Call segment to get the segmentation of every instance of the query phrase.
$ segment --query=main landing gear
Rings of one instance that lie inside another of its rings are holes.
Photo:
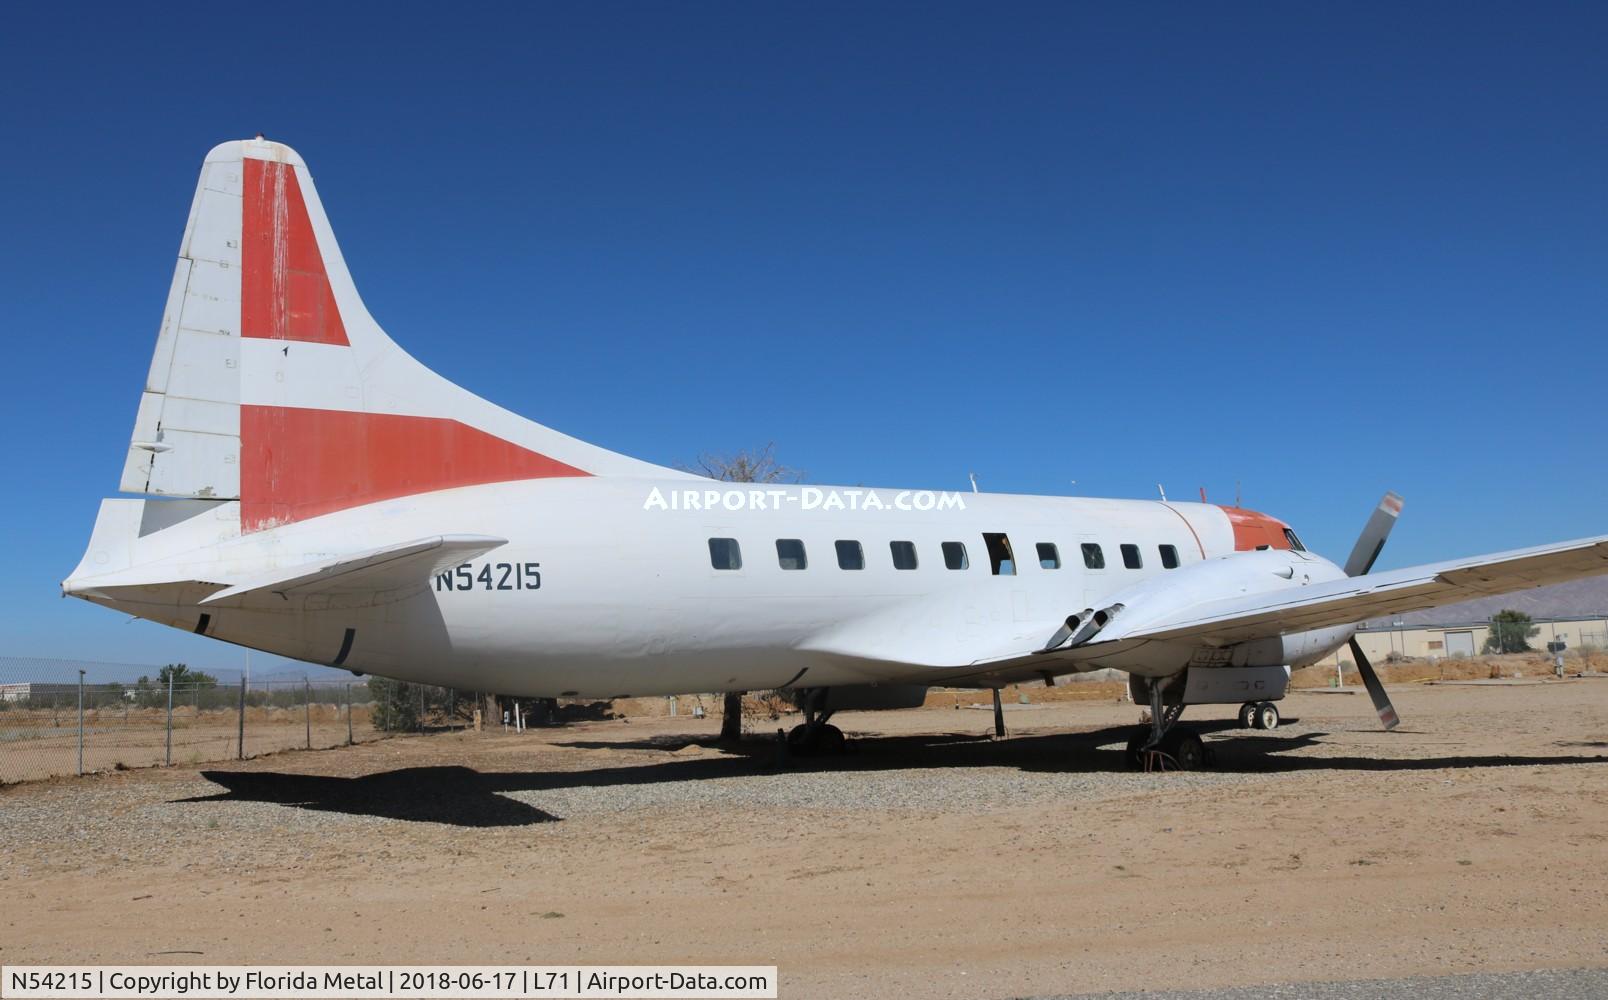
[[[846,751],[846,738],[839,728],[827,723],[834,711],[827,707],[828,688],[814,688],[802,693],[801,707],[805,717],[805,722],[793,728],[786,736],[789,751],[803,756],[840,754]]]
[[[1152,723],[1129,739],[1125,753],[1130,766],[1146,772],[1174,770],[1200,770],[1209,763],[1210,754],[1199,735],[1192,730],[1176,728],[1184,708],[1184,704],[1164,705],[1162,679],[1148,679]]]
[[[1281,720],[1280,712],[1273,702],[1248,702],[1241,706],[1238,716],[1240,727],[1267,730],[1276,729]]]

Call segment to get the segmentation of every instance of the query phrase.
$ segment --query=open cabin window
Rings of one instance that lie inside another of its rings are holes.
[[[918,562],[914,543],[910,541],[890,541],[890,548],[894,569],[899,570],[917,570]]]
[[[1059,569],[1061,564],[1057,546],[1053,543],[1036,543],[1037,554],[1041,568],[1046,569]]]
[[[776,539],[776,545],[779,567],[784,570],[803,570],[807,568],[807,557],[804,544],[801,539]]]
[[[742,562],[739,544],[735,538],[709,538],[708,543],[712,568],[719,570],[741,570]]]
[[[864,553],[860,542],[853,540],[837,540],[835,544],[838,562],[840,569],[849,570],[864,570]]]
[[[942,551],[946,567],[951,570],[964,570],[970,567],[966,549],[962,542],[952,541],[942,542]]]
[[[1016,571],[1013,553],[1007,534],[1002,533],[984,533],[983,537],[989,557],[992,575],[1015,575]]]

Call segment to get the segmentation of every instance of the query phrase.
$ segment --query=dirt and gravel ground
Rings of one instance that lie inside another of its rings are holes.
[[[784,996],[1000,997],[1149,989],[1219,989],[1279,983],[1608,967],[1608,679],[1397,688],[1402,730],[1380,733],[1365,695],[1298,692],[1282,703],[1289,724],[1272,734],[1230,730],[1227,710],[1195,714],[1219,760],[1213,773],[1141,775],[1123,771],[1120,750],[1137,709],[1108,699],[1009,708],[1010,738],[992,742],[990,712],[950,708],[838,716],[855,741],[849,757],[777,765],[772,747],[756,740],[731,753],[709,745],[719,721],[669,718],[587,723],[544,731],[402,738],[345,749],[19,785],[0,789],[0,962],[776,963]]]

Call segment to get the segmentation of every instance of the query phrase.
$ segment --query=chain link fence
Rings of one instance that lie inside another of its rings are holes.
[[[0,657],[0,783],[109,770],[238,759],[282,750],[327,748],[404,734],[471,725],[480,695],[382,678],[346,681],[303,678],[246,679],[240,672],[206,672],[179,665],[164,666]]]

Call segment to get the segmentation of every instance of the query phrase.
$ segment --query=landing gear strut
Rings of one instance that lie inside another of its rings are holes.
[[[1184,708],[1184,704],[1164,705],[1162,679],[1148,679],[1151,713],[1151,726],[1135,734],[1127,743],[1126,756],[1130,766],[1147,772],[1171,770],[1197,770],[1206,766],[1208,755],[1202,739],[1192,730],[1175,728]]]
[[[801,705],[805,718],[805,722],[793,728],[787,735],[788,748],[801,756],[820,755],[834,755],[843,753],[846,747],[846,738],[839,728],[827,722],[835,711],[827,707],[828,688],[813,688],[803,693]]]

